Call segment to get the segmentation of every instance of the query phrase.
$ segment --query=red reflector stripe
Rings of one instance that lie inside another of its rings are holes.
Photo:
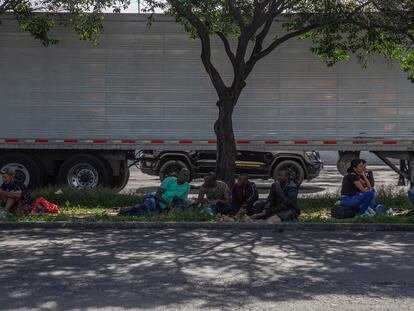
[[[98,144],[103,143],[107,143],[107,140],[93,140],[93,143],[97,143]]]
[[[246,140],[239,140],[238,139],[237,144],[250,144],[250,141]]]
[[[208,143],[209,144],[217,144],[217,141],[213,140],[209,140]]]
[[[303,145],[308,144],[308,141],[295,141],[294,144],[299,145]]]
[[[327,145],[335,145],[338,143],[335,141],[324,141],[324,144]]]
[[[164,140],[151,140],[150,143],[153,144],[164,144]]]
[[[35,140],[35,143],[48,143],[49,141],[45,139],[39,139]]]
[[[5,143],[17,143],[20,141],[17,139],[5,139]]]
[[[279,142],[277,141],[265,141],[265,144],[271,145],[272,144],[279,144]]]
[[[125,144],[135,144],[135,140],[122,140],[122,143]]]
[[[80,141],[76,140],[68,139],[63,141],[65,142],[63,143],[77,143]]]
[[[384,141],[383,144],[386,145],[396,145],[397,143],[397,141]]]
[[[179,143],[182,144],[191,144],[194,143],[190,140],[180,140]]]

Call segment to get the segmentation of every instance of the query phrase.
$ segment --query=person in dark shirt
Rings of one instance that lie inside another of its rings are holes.
[[[254,203],[258,201],[259,199],[258,191],[254,182],[249,181],[249,176],[246,174],[241,174],[238,178],[237,183],[233,186],[232,191],[232,204],[233,210],[236,215],[236,218],[242,219],[246,214],[250,214],[254,208]]]
[[[5,207],[5,211],[10,214],[22,214],[30,211],[31,207],[32,200],[31,196],[29,192],[23,183],[15,180],[15,170],[7,168],[0,172],[1,176],[2,174],[3,183],[0,188],[0,199]]]
[[[365,165],[362,159],[355,159],[351,162],[351,166],[348,173],[343,179],[341,193],[341,205],[345,207],[350,208],[355,210],[357,216],[366,215],[369,207],[371,205],[375,195],[375,191],[369,180],[365,171]]]
[[[281,221],[290,221],[298,218],[300,214],[300,209],[298,205],[298,186],[290,179],[290,175],[288,171],[282,170],[279,171],[274,183],[272,184],[269,195],[266,202],[264,204],[262,211],[249,217],[250,216],[245,217],[246,221],[257,220],[265,220],[275,216],[279,217]]]

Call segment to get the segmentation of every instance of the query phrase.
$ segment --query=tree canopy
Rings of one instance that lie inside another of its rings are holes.
[[[236,145],[233,132],[232,115],[241,93],[246,86],[246,80],[258,62],[287,41],[296,38],[306,38],[312,41],[312,51],[320,57],[329,66],[348,59],[353,53],[365,67],[373,54],[380,54],[389,59],[398,60],[411,81],[414,82],[414,0],[391,1],[387,0],[207,0],[144,0],[143,11],[154,12],[161,10],[173,16],[193,38],[199,38],[201,42],[201,57],[203,64],[218,95],[219,116],[215,124],[215,130],[217,138],[217,176],[231,185],[234,181],[234,165],[236,158]],[[211,39],[215,35],[222,41],[224,50],[233,68],[233,81],[229,84],[225,83],[211,56]]]
[[[103,28],[104,11],[110,9],[115,12],[119,12],[130,4],[130,0],[32,0],[0,0],[0,22],[1,20],[1,15],[5,13],[11,13],[17,20],[21,29],[28,32],[35,38],[40,40],[45,45],[56,44],[58,40],[50,36],[49,31],[58,23],[69,24],[80,37],[83,40],[89,40],[97,42],[99,35]],[[42,12],[42,15],[36,13]],[[59,13],[67,13],[62,15]]]
[[[405,71],[409,72],[410,78],[414,80],[414,51],[413,47],[414,39],[414,0],[391,1],[387,0],[211,0],[207,1],[199,0],[145,0],[144,10],[148,12],[160,9],[175,17],[193,37],[199,37],[202,41],[206,41],[206,35],[217,35],[222,39],[229,58],[245,65],[245,76],[248,75],[256,62],[270,53],[281,44],[294,37],[304,36],[313,40],[313,52],[323,58],[328,65],[333,65],[339,61],[348,59],[351,54],[355,54],[364,63],[373,52],[381,54],[401,61]],[[239,41],[237,49],[238,55],[231,51],[227,36],[233,36],[241,40],[250,40],[254,47],[249,59],[245,61],[241,56],[246,53],[239,49],[244,43]],[[275,21],[282,21],[285,33],[272,38],[267,46],[263,45],[269,33],[271,27]]]

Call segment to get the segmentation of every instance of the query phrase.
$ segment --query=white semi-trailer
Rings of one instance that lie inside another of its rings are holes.
[[[127,159],[135,159],[134,150],[154,150],[195,151],[216,149],[213,125],[217,115],[215,92],[201,64],[199,42],[191,40],[178,24],[165,16],[157,16],[152,28],[147,27],[147,17],[142,15],[107,15],[99,46],[93,47],[90,43],[82,42],[66,26],[57,27],[51,34],[60,41],[57,45],[45,47],[18,28],[16,21],[7,16],[1,18],[0,33],[0,109],[2,117],[0,124],[0,168],[11,166],[17,169],[24,180],[32,186],[40,186],[47,182],[67,183],[74,188],[91,187],[101,185],[122,188],[129,179]],[[341,151],[340,167],[362,150],[375,152],[405,178],[414,181],[414,87],[407,79],[398,66],[379,57],[373,58],[370,67],[365,70],[355,61],[345,62],[329,69],[309,51],[310,43],[294,39],[270,55],[259,64],[249,79],[234,116],[236,138],[240,150],[271,151],[328,150]],[[231,79],[231,71],[220,42],[214,41],[213,46],[214,61],[227,79]],[[387,158],[402,159],[401,169],[394,166]]]

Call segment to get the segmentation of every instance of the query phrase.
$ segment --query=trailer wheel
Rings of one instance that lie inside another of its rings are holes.
[[[339,158],[337,162],[337,168],[338,172],[344,176],[347,175],[347,170],[349,169],[351,161],[360,157],[358,153],[347,152],[349,153],[341,153],[339,154]]]
[[[120,172],[120,175],[116,177],[114,177],[114,186],[113,186],[115,190],[120,191],[124,189],[128,183],[130,176],[130,171],[128,166],[126,162],[122,164]]]
[[[183,162],[178,160],[171,160],[167,161],[161,166],[159,174],[160,180],[162,181],[166,178],[172,176],[177,176],[181,169],[186,168],[190,170],[191,171],[189,167]],[[190,176],[190,180],[191,182],[191,178]]]
[[[290,178],[299,186],[302,184],[305,177],[305,173],[303,168],[302,167],[298,162],[291,160],[287,160],[280,162],[275,168],[273,172],[273,177],[275,180],[277,176],[279,171],[283,170],[287,170],[290,174]]]
[[[79,154],[71,157],[64,162],[59,169],[58,178],[58,183],[62,185],[66,185],[73,189],[79,190],[88,189],[95,189],[99,187],[110,187],[113,183],[112,173],[101,159],[93,155],[85,154]]]
[[[16,174],[15,179],[18,181],[23,182],[27,188],[32,189],[38,188],[42,187],[45,183],[46,175],[45,171],[41,162],[34,157],[25,154],[19,153],[12,153],[0,157],[0,170],[7,168],[15,169]]]

